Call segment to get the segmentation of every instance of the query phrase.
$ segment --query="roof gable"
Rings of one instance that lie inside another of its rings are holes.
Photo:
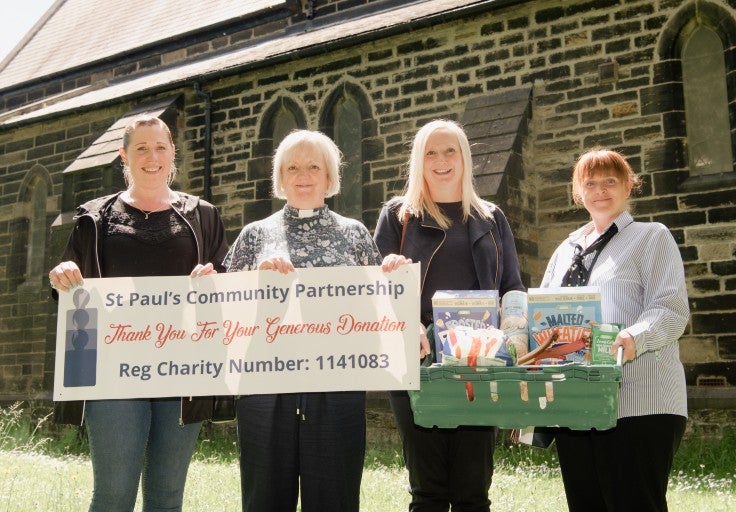
[[[241,72],[263,66],[273,65],[280,60],[290,60],[306,58],[311,55],[323,53],[325,49],[347,46],[354,47],[362,41],[371,40],[399,30],[410,30],[416,24],[422,25],[438,19],[446,20],[451,12],[460,13],[475,6],[482,6],[486,3],[478,0],[426,0],[415,3],[398,1],[393,9],[379,9],[354,18],[334,20],[323,24],[309,23],[282,33],[278,36],[251,41],[247,44],[199,59],[188,60],[143,74],[112,80],[108,83],[87,85],[74,91],[67,91],[54,98],[45,97],[40,101],[0,113],[0,130],[15,123],[21,123],[71,110],[90,108],[110,102],[119,102],[142,94],[153,95],[163,92],[169,94],[175,89],[187,84],[211,79],[226,74]],[[501,0],[485,0],[494,3]]]
[[[259,13],[286,6],[288,0],[158,0],[58,0],[31,31],[0,65],[0,89],[52,75],[172,40],[184,35],[254,16]]]

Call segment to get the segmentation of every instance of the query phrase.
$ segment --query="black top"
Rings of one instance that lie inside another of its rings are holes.
[[[457,201],[452,203],[438,203],[438,206],[444,215],[451,221],[451,225],[445,232],[446,237],[444,243],[441,244],[432,258],[432,264],[428,268],[424,287],[422,291],[421,304],[422,319],[432,319],[432,305],[431,300],[436,290],[472,290],[479,289],[479,285],[472,256],[468,227],[462,220],[462,203]]]
[[[197,263],[197,255],[196,244],[191,231],[182,217],[172,208],[147,214],[118,198],[103,218],[101,233],[101,265],[103,275],[107,277],[188,275]]]
[[[504,213],[496,206],[483,200],[491,215],[486,215],[474,209],[461,229],[467,234],[466,253],[461,251],[452,258],[449,268],[436,263],[436,254],[443,245],[450,247],[445,232],[430,215],[412,215],[406,222],[398,213],[405,199],[399,196],[388,201],[382,208],[375,231],[375,241],[382,255],[401,254],[421,264],[422,289],[430,297],[440,286],[429,277],[429,272],[437,269],[440,274],[450,272],[457,282],[442,283],[442,287],[452,285],[450,289],[470,288],[460,272],[472,272],[477,282],[476,289],[497,290],[501,296],[510,290],[526,290],[521,279],[513,234]],[[401,249],[402,227],[405,221],[406,225],[404,244]],[[430,311],[423,301],[421,311]],[[468,258],[461,264],[459,258]],[[421,320],[426,323],[424,316]]]

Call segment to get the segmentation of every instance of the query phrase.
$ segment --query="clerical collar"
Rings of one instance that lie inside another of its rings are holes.
[[[301,219],[310,218],[322,215],[322,212],[326,211],[327,207],[326,205],[322,205],[322,206],[318,208],[306,209],[300,209],[287,205],[285,207],[285,212],[288,218],[296,218]]]
[[[318,214],[319,213],[319,209],[297,209],[297,217],[302,218],[307,218],[312,217]]]

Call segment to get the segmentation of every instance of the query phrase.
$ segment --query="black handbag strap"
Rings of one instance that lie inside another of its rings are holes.
[[[407,209],[404,214],[402,222],[402,232],[401,236],[399,254],[403,254],[403,249],[404,243],[407,227],[408,222],[410,217],[410,213],[408,209]]]

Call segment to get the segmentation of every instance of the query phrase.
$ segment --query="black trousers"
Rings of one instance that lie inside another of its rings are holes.
[[[306,512],[358,512],[361,482],[365,452],[365,392],[360,392],[253,395],[241,397],[236,401],[241,478],[242,506],[244,512],[287,512],[296,510],[297,500],[301,490],[301,511]]]
[[[488,512],[490,508],[489,491],[492,479],[496,431],[496,427],[461,427],[454,429],[425,428],[415,425],[408,395],[405,391],[390,392],[391,406],[401,438],[404,458],[409,475],[411,499],[409,510],[413,512],[446,512],[452,507],[453,512]]]
[[[619,419],[615,428],[604,431],[575,431],[567,429],[559,429],[555,437],[568,506],[571,512],[667,512],[666,492],[674,455],[681,441],[686,425],[686,417],[674,415],[649,415]]]

